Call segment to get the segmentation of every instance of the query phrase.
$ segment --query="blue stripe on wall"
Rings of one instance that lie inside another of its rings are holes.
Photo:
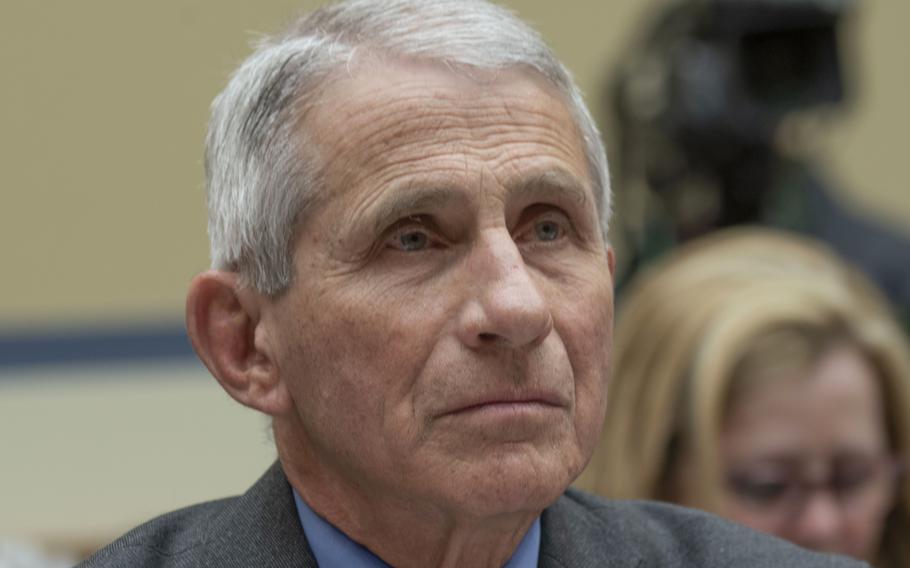
[[[80,363],[95,363],[195,359],[194,355],[183,325],[175,323],[167,325],[158,324],[136,325],[117,327],[93,327],[78,329],[32,331],[17,333],[7,330],[0,332],[0,370],[32,366]]]

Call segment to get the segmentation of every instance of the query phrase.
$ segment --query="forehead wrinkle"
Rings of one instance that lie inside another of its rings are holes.
[[[506,95],[511,100],[503,101],[504,94],[496,90],[476,92],[472,89],[454,92],[445,88],[410,91],[404,86],[397,84],[393,86],[380,87],[367,92],[357,92],[342,100],[336,100],[334,104],[342,121],[354,125],[348,131],[356,131],[353,139],[344,132],[336,132],[336,150],[340,152],[369,146],[377,149],[395,147],[404,139],[419,140],[437,143],[494,137],[501,132],[506,133],[518,126],[540,130],[543,137],[550,137],[557,132],[552,126],[562,125],[574,125],[563,104],[544,104],[532,97],[520,92],[511,92]],[[541,116],[550,126],[539,126]],[[570,139],[578,137],[573,127]],[[483,136],[470,135],[479,130]],[[382,104],[373,104],[380,99]]]
[[[333,120],[329,125],[330,129],[339,123],[351,125],[343,132],[336,132],[336,152],[356,151],[363,147],[388,148],[403,138],[415,139],[437,139],[440,132],[450,132],[461,134],[467,132],[464,108],[447,103],[445,99],[425,92],[412,93],[404,91],[396,91],[388,96],[381,95],[383,90],[379,89],[375,93],[355,95],[346,102],[337,103],[342,115],[341,121]]]
[[[522,136],[519,140],[512,140],[516,129],[497,125],[482,128],[490,133],[468,139],[456,136],[446,137],[442,140],[431,135],[425,138],[405,140],[393,148],[383,148],[373,145],[365,147],[355,168],[342,168],[348,186],[368,178],[374,187],[381,187],[395,183],[400,178],[419,176],[423,173],[438,175],[447,172],[457,177],[470,176],[473,169],[491,169],[490,173],[501,170],[505,175],[495,175],[496,178],[520,178],[511,185],[527,185],[542,188],[549,186],[558,187],[575,194],[574,200],[583,203],[588,200],[584,190],[590,186],[589,173],[573,142],[553,133],[553,129],[541,129],[545,136],[535,137]],[[542,173],[526,173],[529,168]],[[552,149],[542,153],[542,148]],[[508,174],[512,170],[517,172],[513,175]],[[575,175],[569,172],[577,169]]]
[[[454,145],[477,149],[496,149],[504,142],[511,152],[523,152],[518,146],[550,146],[566,157],[583,153],[581,140],[564,104],[549,104],[521,91],[502,93],[495,89],[489,92],[454,91],[445,88],[410,91],[399,86],[380,86],[367,92],[362,91],[363,86],[356,79],[351,83],[357,91],[333,100],[323,117],[335,116],[329,123],[323,123],[324,141],[331,143],[330,152],[336,160],[361,167],[378,159],[380,167],[394,153],[406,153],[415,146],[426,146],[423,152],[437,150],[443,152]],[[523,130],[523,140],[510,141],[517,128]],[[339,123],[349,124],[343,131],[336,128]]]

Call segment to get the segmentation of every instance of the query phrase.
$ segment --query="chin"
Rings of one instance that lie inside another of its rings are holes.
[[[538,513],[554,503],[574,480],[581,471],[581,466],[566,467],[575,461],[566,456],[559,456],[552,459],[530,459],[526,456],[503,456],[502,458],[475,471],[468,477],[472,481],[462,488],[466,493],[460,492],[460,501],[466,513],[472,516],[483,517],[492,517],[497,515],[534,512]]]

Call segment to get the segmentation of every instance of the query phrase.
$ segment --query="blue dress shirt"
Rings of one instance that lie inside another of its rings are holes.
[[[294,497],[300,521],[316,561],[321,568],[388,568],[387,564],[363,546],[353,541],[331,524],[317,515],[300,497],[294,489]],[[540,543],[540,521],[538,517],[532,525],[507,563],[504,568],[535,568],[538,562]]]

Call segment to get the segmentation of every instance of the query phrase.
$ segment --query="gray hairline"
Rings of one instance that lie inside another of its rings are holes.
[[[209,227],[213,268],[240,272],[242,282],[267,295],[279,295],[290,286],[293,280],[293,242],[303,219],[325,193],[319,160],[310,149],[305,119],[308,110],[341,71],[347,70],[356,52],[367,50],[386,57],[411,58],[440,63],[454,69],[532,69],[554,87],[566,104],[582,139],[605,241],[611,213],[610,187],[605,152],[597,127],[568,71],[529,27],[524,35],[530,48],[516,60],[491,55],[487,61],[459,62],[457,54],[395,53],[381,46],[362,42],[348,43],[347,38],[307,35],[296,37],[288,35],[263,42],[235,73],[225,90],[214,100],[206,148],[206,182],[209,205]],[[443,41],[414,48],[454,51]]]

